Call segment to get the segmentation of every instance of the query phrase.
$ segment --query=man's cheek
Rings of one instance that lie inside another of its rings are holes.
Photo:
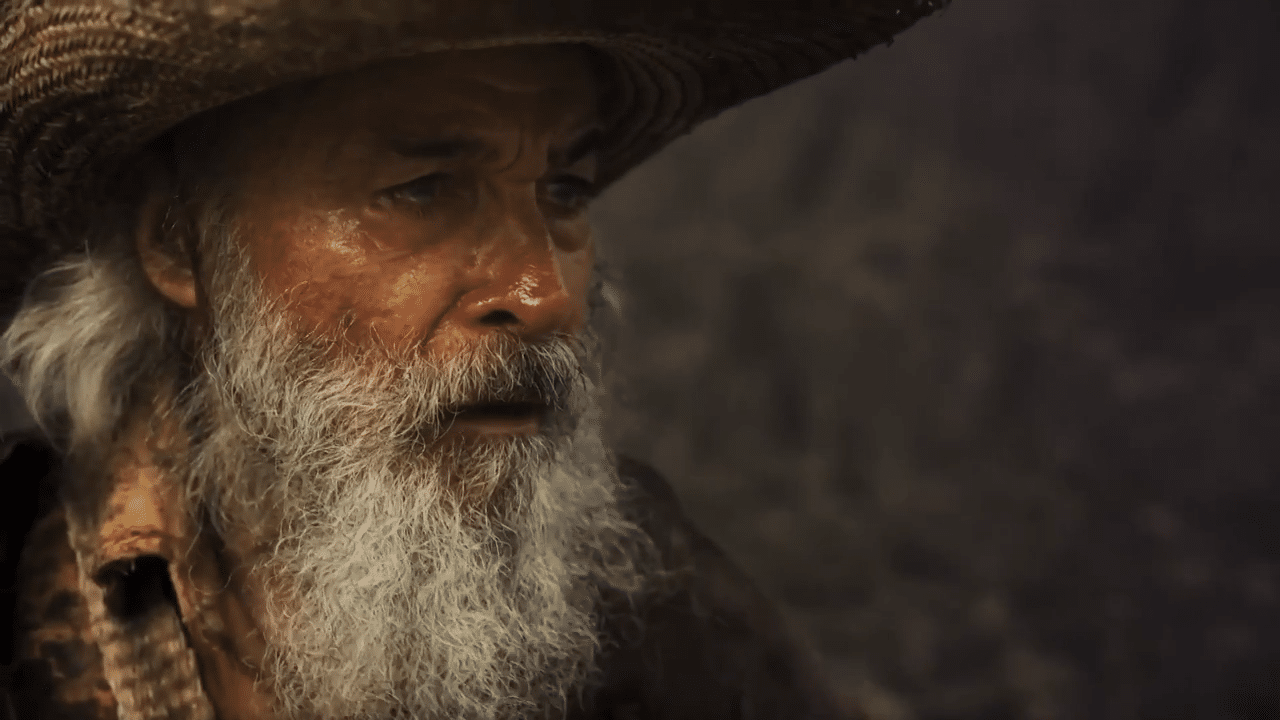
[[[594,247],[588,242],[584,247],[572,252],[557,251],[557,262],[562,282],[579,310],[578,324],[584,322],[588,305],[589,295],[594,273]]]

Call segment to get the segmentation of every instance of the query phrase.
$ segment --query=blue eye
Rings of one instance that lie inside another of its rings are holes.
[[[396,202],[406,202],[416,205],[426,205],[437,199],[446,188],[452,177],[446,173],[432,173],[391,188],[384,192],[384,197]]]
[[[598,194],[598,190],[594,182],[582,177],[574,175],[562,175],[554,178],[546,184],[544,192],[547,201],[571,213],[582,212]]]

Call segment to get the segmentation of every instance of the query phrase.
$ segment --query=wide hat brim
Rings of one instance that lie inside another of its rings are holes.
[[[950,1],[939,0],[0,0],[0,299],[9,301],[42,262],[79,243],[93,221],[93,207],[126,160],[149,141],[193,115],[286,83],[351,70],[377,61],[441,50],[543,43],[583,43],[605,52],[618,68],[600,163],[601,182],[607,184],[701,122],[727,108],[813,74],[884,42]]]

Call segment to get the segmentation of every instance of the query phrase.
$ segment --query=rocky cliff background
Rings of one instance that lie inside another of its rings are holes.
[[[875,720],[1280,719],[1280,237],[1280,44],[1280,7],[1271,0],[958,0],[887,48],[720,117],[627,178],[601,200],[596,215],[603,250],[624,293],[630,322],[615,351],[619,445],[667,474],[695,519],[758,579],[820,656],[850,709]]]

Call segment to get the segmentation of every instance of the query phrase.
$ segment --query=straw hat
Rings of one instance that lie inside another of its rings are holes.
[[[354,69],[379,60],[441,50],[541,43],[583,43],[603,51],[617,71],[606,113],[607,133],[601,160],[601,181],[607,184],[701,122],[730,107],[807,76],[886,41],[950,0],[0,0],[0,304],[11,305],[33,273],[51,258],[79,244],[94,221],[95,206],[119,180],[127,159],[155,137],[195,114],[288,82]]]

